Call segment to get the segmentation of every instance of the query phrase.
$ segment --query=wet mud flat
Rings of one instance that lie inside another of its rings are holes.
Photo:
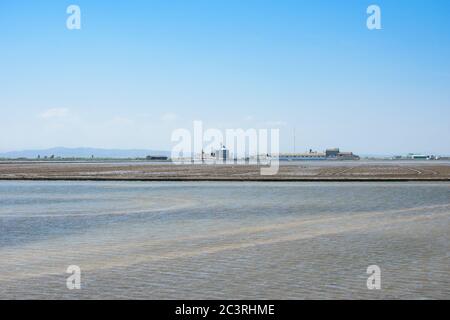
[[[0,163],[0,180],[71,180],[78,181],[82,180],[113,181],[450,181],[450,163],[401,163],[389,162],[385,163],[335,162],[326,164],[309,162],[305,163],[300,162],[293,164],[280,163],[277,175],[261,175],[261,168],[268,166],[229,164],[190,164],[178,165],[169,163],[165,164],[137,163],[97,163],[93,162],[79,163],[54,163],[12,162]]]

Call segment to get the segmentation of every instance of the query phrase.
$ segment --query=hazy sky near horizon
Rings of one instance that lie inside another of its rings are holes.
[[[55,1],[1,0],[0,8],[0,151],[60,146],[81,147],[172,149],[171,134],[175,128],[192,128],[192,120],[203,120],[205,128],[280,128],[281,151],[293,151],[293,128],[296,128],[296,151],[334,147],[362,154],[402,154],[410,152],[450,154],[450,1],[446,0],[351,0],[345,1],[243,0]],[[67,8],[71,3],[81,7],[81,30],[66,29]],[[367,7],[372,4],[380,5],[382,30],[367,30]]]

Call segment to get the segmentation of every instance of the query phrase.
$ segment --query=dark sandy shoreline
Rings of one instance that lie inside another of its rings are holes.
[[[359,181],[363,182],[372,181],[450,181],[450,164],[425,164],[407,163],[397,164],[393,163],[377,164],[355,162],[351,163],[336,163],[325,165],[310,163],[306,164],[302,163],[285,165],[281,164],[277,175],[265,176],[260,174],[261,167],[256,165],[186,165],[135,163],[21,163],[8,162],[10,163],[0,163],[0,180],[73,181],[293,181],[303,181],[307,182],[316,181]]]

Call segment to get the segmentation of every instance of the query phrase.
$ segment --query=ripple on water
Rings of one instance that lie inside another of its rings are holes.
[[[57,183],[28,183],[16,184],[0,183],[1,203],[8,202],[0,211],[0,298],[170,298],[265,299],[340,298],[450,298],[449,253],[450,191],[449,184],[344,184],[269,184],[203,183],[195,184],[173,183]],[[83,271],[83,290],[75,294],[65,289],[65,268],[71,264],[80,265]],[[376,292],[366,289],[366,267],[377,263],[382,269],[383,290]]]

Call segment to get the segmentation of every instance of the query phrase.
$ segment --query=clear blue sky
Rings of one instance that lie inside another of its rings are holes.
[[[171,149],[171,130],[182,127],[191,128],[193,120],[203,120],[206,127],[242,128],[280,127],[282,151],[291,151],[294,126],[297,133],[297,151],[335,147],[363,154],[400,154],[411,152],[450,154],[450,0],[398,0],[382,1],[348,0],[344,1],[250,0],[48,1],[1,0],[0,8],[0,151],[59,146],[80,147]],[[366,7],[378,3],[382,13],[382,30],[369,31],[366,27]],[[81,30],[68,30],[66,9],[72,3],[81,7]]]

